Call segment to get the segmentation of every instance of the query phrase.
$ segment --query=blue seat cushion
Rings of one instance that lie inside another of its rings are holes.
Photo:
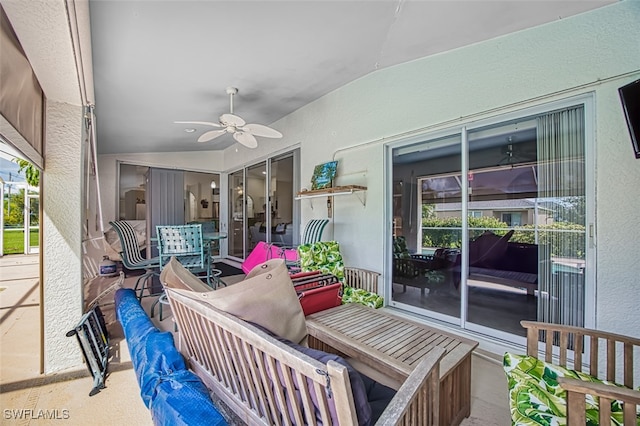
[[[380,416],[395,395],[396,391],[375,381],[367,376],[361,374],[356,370],[343,358],[338,355],[307,347],[296,344],[284,338],[275,335],[259,325],[252,323],[255,326],[271,336],[294,349],[295,349],[325,364],[331,360],[343,365],[347,368],[349,376],[359,426],[373,425]]]

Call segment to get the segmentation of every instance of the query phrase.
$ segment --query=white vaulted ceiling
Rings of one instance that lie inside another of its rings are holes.
[[[89,0],[99,153],[162,152],[223,149],[234,143],[231,135],[225,135],[205,144],[196,143],[197,137],[211,127],[177,125],[174,121],[217,121],[219,115],[229,111],[229,99],[225,92],[226,87],[234,86],[240,89],[234,100],[234,111],[248,122],[268,125],[333,90],[376,70],[556,20],[608,4],[612,0],[552,1],[261,1],[131,1]],[[196,128],[196,133],[185,133],[185,127]]]

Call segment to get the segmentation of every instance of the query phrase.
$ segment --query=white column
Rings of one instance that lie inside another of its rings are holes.
[[[43,266],[42,299],[44,318],[44,372],[48,373],[71,368],[80,368],[82,364],[82,354],[76,338],[65,337],[66,332],[72,329],[82,316],[82,186],[82,107],[59,102],[48,101],[46,109],[46,161],[42,179],[41,200],[43,207],[42,230],[45,243],[43,247]]]

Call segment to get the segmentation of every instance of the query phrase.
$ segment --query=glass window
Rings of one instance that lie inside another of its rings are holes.
[[[502,337],[502,333],[523,335],[520,320],[539,320],[579,326],[584,325],[586,248],[585,217],[585,115],[583,104],[467,130],[463,127],[460,133],[393,147],[393,198],[389,200],[393,216],[393,266],[391,300],[392,305]]]

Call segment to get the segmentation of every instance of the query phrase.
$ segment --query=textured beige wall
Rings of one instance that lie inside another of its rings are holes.
[[[383,171],[384,143],[417,134],[483,119],[582,94],[593,93],[595,100],[595,154],[597,251],[596,256],[597,300],[596,327],[640,337],[640,317],[636,314],[640,301],[640,292],[635,290],[640,270],[636,247],[640,238],[640,230],[636,225],[640,208],[640,162],[634,159],[616,88],[640,76],[640,2],[624,1],[594,11],[457,50],[375,72],[349,84],[298,110],[274,124],[286,136],[270,145],[273,150],[300,144],[302,186],[306,185],[316,164],[334,159],[339,159],[338,176],[368,186],[365,207],[353,196],[336,197],[332,237],[343,244],[342,251],[348,265],[384,271],[383,235],[392,224],[383,222],[385,175]],[[322,199],[301,201],[302,223],[326,214]],[[233,147],[225,151],[225,167],[230,168],[248,162],[252,154]],[[257,158],[265,153],[255,152]]]
[[[44,209],[42,221],[43,237],[45,243],[43,247],[43,279],[42,283],[44,316],[44,364],[46,373],[80,366],[82,362],[77,340],[64,335],[75,326],[83,314],[81,286],[82,282],[82,205],[81,128],[82,107],[61,103],[49,102],[46,111],[47,117],[46,138],[47,142],[46,157],[46,167],[43,173],[41,198]]]

